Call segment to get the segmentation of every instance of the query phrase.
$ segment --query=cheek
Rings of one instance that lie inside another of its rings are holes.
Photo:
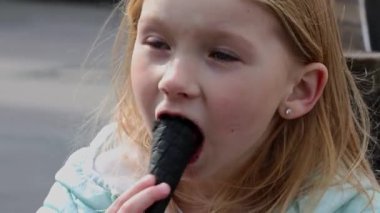
[[[144,94],[144,89],[143,89],[147,83],[145,78],[143,77],[147,74],[143,74],[146,72],[146,66],[144,62],[140,60],[139,59],[138,55],[134,54],[133,54],[131,62],[131,81],[133,93],[137,101],[142,97],[144,97],[143,92]]]
[[[274,90],[268,87],[268,85],[264,85],[256,82],[243,82],[243,81],[238,84],[230,84],[222,90],[226,92],[215,91],[213,97],[211,97],[213,101],[215,106],[220,106],[218,111],[225,117],[232,117],[244,119],[248,117],[253,117],[249,115],[259,115],[266,111],[272,111],[274,103],[277,98],[274,98],[275,93],[270,92]],[[247,85],[256,85],[254,86],[245,86]]]
[[[230,134],[238,134],[245,135],[256,134],[260,131],[261,127],[265,127],[269,122],[273,116],[274,108],[266,103],[258,97],[248,97],[240,95],[235,95],[235,98],[224,101],[219,115],[215,115],[220,118],[221,118],[225,121],[219,124],[224,124],[223,128]]]
[[[275,92],[272,86],[258,82],[246,82],[242,81],[238,84],[230,84],[223,89],[227,92],[220,93],[216,90],[212,100],[214,107],[210,108],[209,112],[212,117],[212,123],[216,128],[217,134],[223,135],[222,137],[234,143],[238,139],[250,143],[249,141],[256,141],[264,134],[270,123],[277,109],[279,102],[279,97]]]
[[[132,56],[131,63],[131,81],[133,93],[138,109],[145,122],[150,123],[154,115],[154,109],[153,109],[157,93],[157,82],[154,74],[148,60],[143,55],[140,49],[136,47]]]

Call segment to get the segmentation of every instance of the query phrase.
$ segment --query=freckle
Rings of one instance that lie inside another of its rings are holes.
[[[230,133],[234,133],[235,131],[235,129],[230,129]]]

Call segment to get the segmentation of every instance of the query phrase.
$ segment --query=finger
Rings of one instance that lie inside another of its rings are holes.
[[[123,204],[133,196],[139,192],[147,188],[147,187],[154,186],[155,182],[155,177],[152,175],[150,174],[145,176],[140,180],[130,189],[118,197],[108,209],[107,213],[108,212],[117,212]]]
[[[170,186],[166,183],[162,183],[160,184],[155,186],[149,187],[138,193],[122,205],[119,211],[121,212],[136,213],[140,213],[145,212],[145,210],[149,208],[154,202],[161,200],[165,198],[169,195],[170,191]]]

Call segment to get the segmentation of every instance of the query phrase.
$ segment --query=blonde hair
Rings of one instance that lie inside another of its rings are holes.
[[[369,121],[367,109],[344,58],[333,8],[333,0],[257,0],[275,15],[282,26],[284,36],[291,52],[303,63],[321,62],[329,69],[329,79],[322,96],[311,112],[301,118],[291,121],[282,119],[277,114],[274,118],[275,123],[273,135],[255,153],[247,164],[236,172],[237,176],[231,177],[233,184],[225,184],[215,196],[212,203],[204,204],[209,207],[210,211],[227,212],[238,209],[243,209],[255,212],[262,212],[275,211],[285,212],[292,202],[301,196],[308,195],[315,195],[315,201],[331,184],[351,183],[360,193],[365,191],[361,181],[363,177],[376,185],[375,177],[365,156],[370,139],[369,130]],[[125,53],[118,68],[121,72],[116,77],[119,88],[117,95],[119,102],[117,108],[116,118],[121,132],[127,134],[132,140],[141,145],[148,157],[150,144],[148,130],[143,128],[143,122],[137,111],[132,92],[129,75],[130,62],[143,0],[130,0],[127,5],[126,14],[121,23],[120,29],[115,45],[117,53]],[[176,194],[184,199],[185,195],[181,193],[182,184]],[[128,39],[127,45],[119,45]]]

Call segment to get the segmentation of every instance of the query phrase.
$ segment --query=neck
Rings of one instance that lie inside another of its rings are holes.
[[[232,187],[236,184],[235,180],[241,178],[232,176],[231,174],[241,174],[240,170],[243,170],[248,162],[250,162],[248,157],[236,160],[234,164],[225,165],[222,170],[217,171],[216,173],[209,177],[201,179],[193,178],[188,178],[182,179],[176,191],[178,192],[174,198],[174,201],[182,211],[187,213],[198,212],[210,212],[210,204],[215,201],[217,194],[221,192],[224,188],[228,187]],[[237,160],[241,163],[236,163]]]
[[[217,193],[221,186],[222,185],[214,181],[196,181],[198,182],[183,180],[178,186],[176,195],[173,199],[175,203],[182,212],[190,213],[194,212],[201,213],[205,212],[209,212],[209,205]]]

